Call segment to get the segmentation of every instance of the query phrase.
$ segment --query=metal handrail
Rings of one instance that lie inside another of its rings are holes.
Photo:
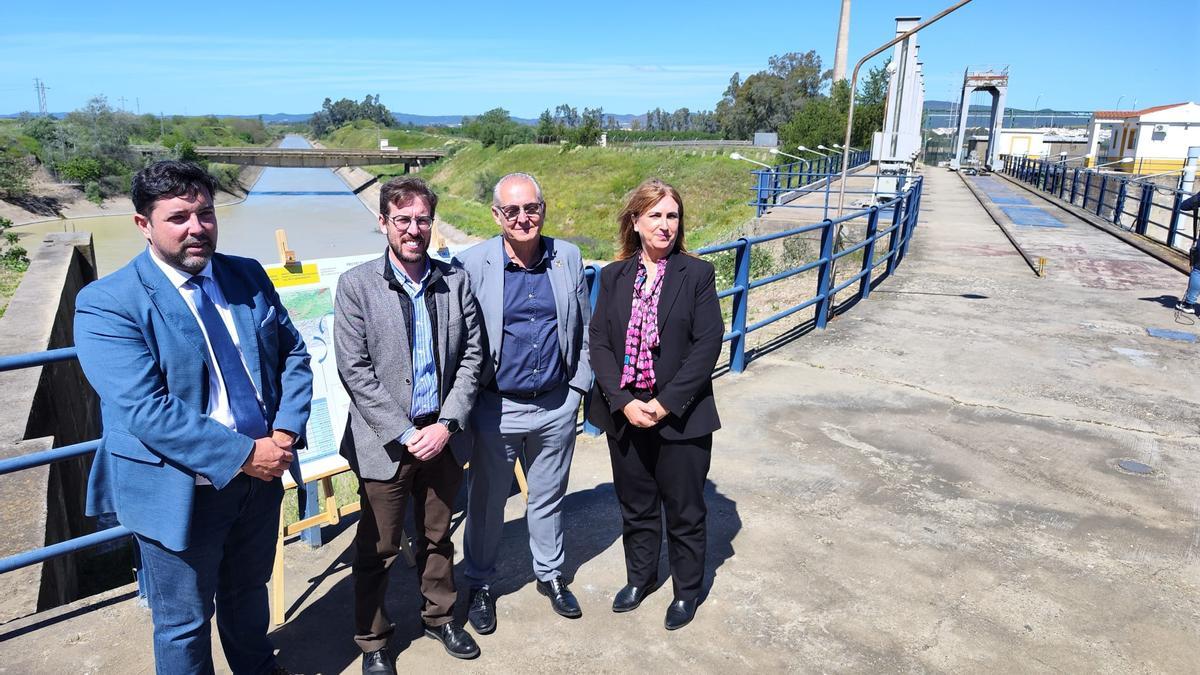
[[[1004,174],[1091,212],[1117,226],[1177,250],[1188,251],[1195,242],[1195,235],[1190,228],[1182,227],[1180,204],[1189,195],[1184,190],[1143,182],[1140,177],[1095,168],[1069,167],[1058,161],[1008,155],[1001,155]],[[1165,223],[1155,218],[1163,215],[1169,218]],[[1137,208],[1127,208],[1135,200]],[[1166,196],[1166,200],[1155,200],[1159,196]],[[1132,218],[1127,225],[1123,217]],[[1162,237],[1154,236],[1163,230]]]
[[[711,245],[697,250],[696,255],[707,256],[728,252],[735,254],[733,286],[717,291],[718,299],[733,298],[732,322],[722,341],[731,343],[729,369],[737,374],[745,369],[747,358],[745,341],[748,334],[815,305],[814,326],[824,328],[836,308],[831,298],[855,283],[861,284],[858,293],[844,304],[867,298],[871,292],[873,272],[886,262],[886,269],[876,282],[889,276],[905,255],[917,222],[924,178],[918,176],[912,180],[902,193],[881,205],[850,213],[838,218],[779,232]],[[759,279],[750,279],[751,252],[754,246],[815,231],[821,231],[822,251],[818,258]],[[818,289],[814,295],[772,315],[751,323],[747,322],[750,291],[814,269],[819,271]],[[117,526],[43,547],[0,558],[0,574],[130,536],[133,532],[122,526]],[[0,476],[94,453],[100,446],[99,439],[0,460]],[[0,357],[0,372],[77,359],[74,347]],[[864,240],[843,251],[833,251],[834,227],[864,217],[868,219],[868,232]],[[862,268],[848,280],[836,285],[831,278],[834,261],[859,250],[864,251]],[[589,287],[590,304],[595,307],[599,291],[600,266],[593,264],[585,267],[584,274]],[[894,222],[886,228],[876,228],[879,214],[891,210]],[[875,246],[886,238],[886,254],[875,256]]]
[[[748,204],[756,208],[756,216],[761,216],[767,209],[779,206],[787,206],[791,208],[827,208],[827,206],[817,207],[802,205],[792,205],[781,201],[781,197],[794,194],[794,198],[823,187],[827,193],[833,179],[840,176],[842,158],[842,154],[834,154],[810,161],[806,160],[778,164],[769,169],[759,169],[751,172],[755,177],[755,185],[752,189],[756,198]],[[870,150],[864,150],[850,153],[848,163],[850,169],[865,165],[870,162]]]

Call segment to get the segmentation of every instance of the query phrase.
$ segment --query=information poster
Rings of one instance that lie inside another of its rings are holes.
[[[348,468],[347,461],[338,453],[348,417],[349,399],[338,376],[333,338],[334,302],[338,280],[342,274],[361,264],[381,259],[379,253],[304,261],[294,265],[264,265],[293,323],[303,338],[310,356],[313,375],[313,395],[310,418],[305,431],[308,446],[297,453],[303,481]],[[284,480],[288,487],[294,484],[289,475],[285,473]],[[448,260],[452,253],[446,251],[439,259]]]

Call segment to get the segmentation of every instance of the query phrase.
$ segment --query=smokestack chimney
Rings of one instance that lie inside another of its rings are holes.
[[[833,71],[833,82],[846,79],[847,75],[846,71],[847,67],[850,18],[850,0],[842,0],[840,19]]]

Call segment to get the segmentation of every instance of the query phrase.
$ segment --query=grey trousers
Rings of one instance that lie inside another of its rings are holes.
[[[520,457],[526,475],[529,497],[526,516],[534,574],[538,580],[547,581],[559,575],[564,559],[561,505],[566,491],[575,443],[576,425],[581,394],[565,385],[531,400],[508,399],[487,390],[480,391],[470,422],[470,431],[474,436],[474,448],[467,477],[469,501],[464,537],[465,574],[472,587],[486,586],[494,576],[504,525],[504,508],[512,485],[514,462]]]

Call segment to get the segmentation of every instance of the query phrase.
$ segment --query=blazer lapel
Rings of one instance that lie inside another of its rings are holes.
[[[214,278],[220,287],[232,315],[239,340],[239,348],[248,367],[254,383],[261,395],[263,388],[257,326],[252,311],[253,291],[242,284],[240,279],[228,268],[228,263],[214,255],[212,269]]]
[[[438,362],[441,366],[442,373],[438,376],[443,391],[448,391],[453,384],[443,376],[447,374],[454,375],[448,360],[449,330],[450,321],[449,308],[450,297],[448,281],[443,277],[439,276],[436,281],[432,281],[425,291],[434,294],[435,304],[437,315],[437,324],[438,338],[437,342],[438,356]],[[433,260],[428,263],[433,266]]]
[[[687,254],[681,253],[675,253],[667,264],[657,310],[657,325],[661,334],[668,316],[675,300],[686,278],[686,267],[680,257]]]
[[[637,274],[638,257],[636,255],[623,263],[623,268],[612,290],[616,296],[614,300],[617,313],[618,326],[622,327],[621,353],[624,353],[624,333],[630,322],[632,310],[633,292]]]
[[[560,352],[565,361],[567,353],[567,327],[569,323],[569,296],[575,289],[574,283],[568,276],[568,271],[562,261],[557,258],[553,239],[544,236],[542,240],[547,248],[550,268],[548,272],[551,283],[556,308],[558,341]]]
[[[504,282],[504,269],[507,259],[504,247],[503,237],[494,237],[491,249],[485,259],[483,277],[477,298],[482,311],[493,366],[498,365],[503,335]]]
[[[208,365],[209,356],[208,348],[198,322],[177,289],[149,257],[151,255],[147,249],[138,257],[136,266],[138,273],[151,301],[162,315],[196,350],[202,362]]]

